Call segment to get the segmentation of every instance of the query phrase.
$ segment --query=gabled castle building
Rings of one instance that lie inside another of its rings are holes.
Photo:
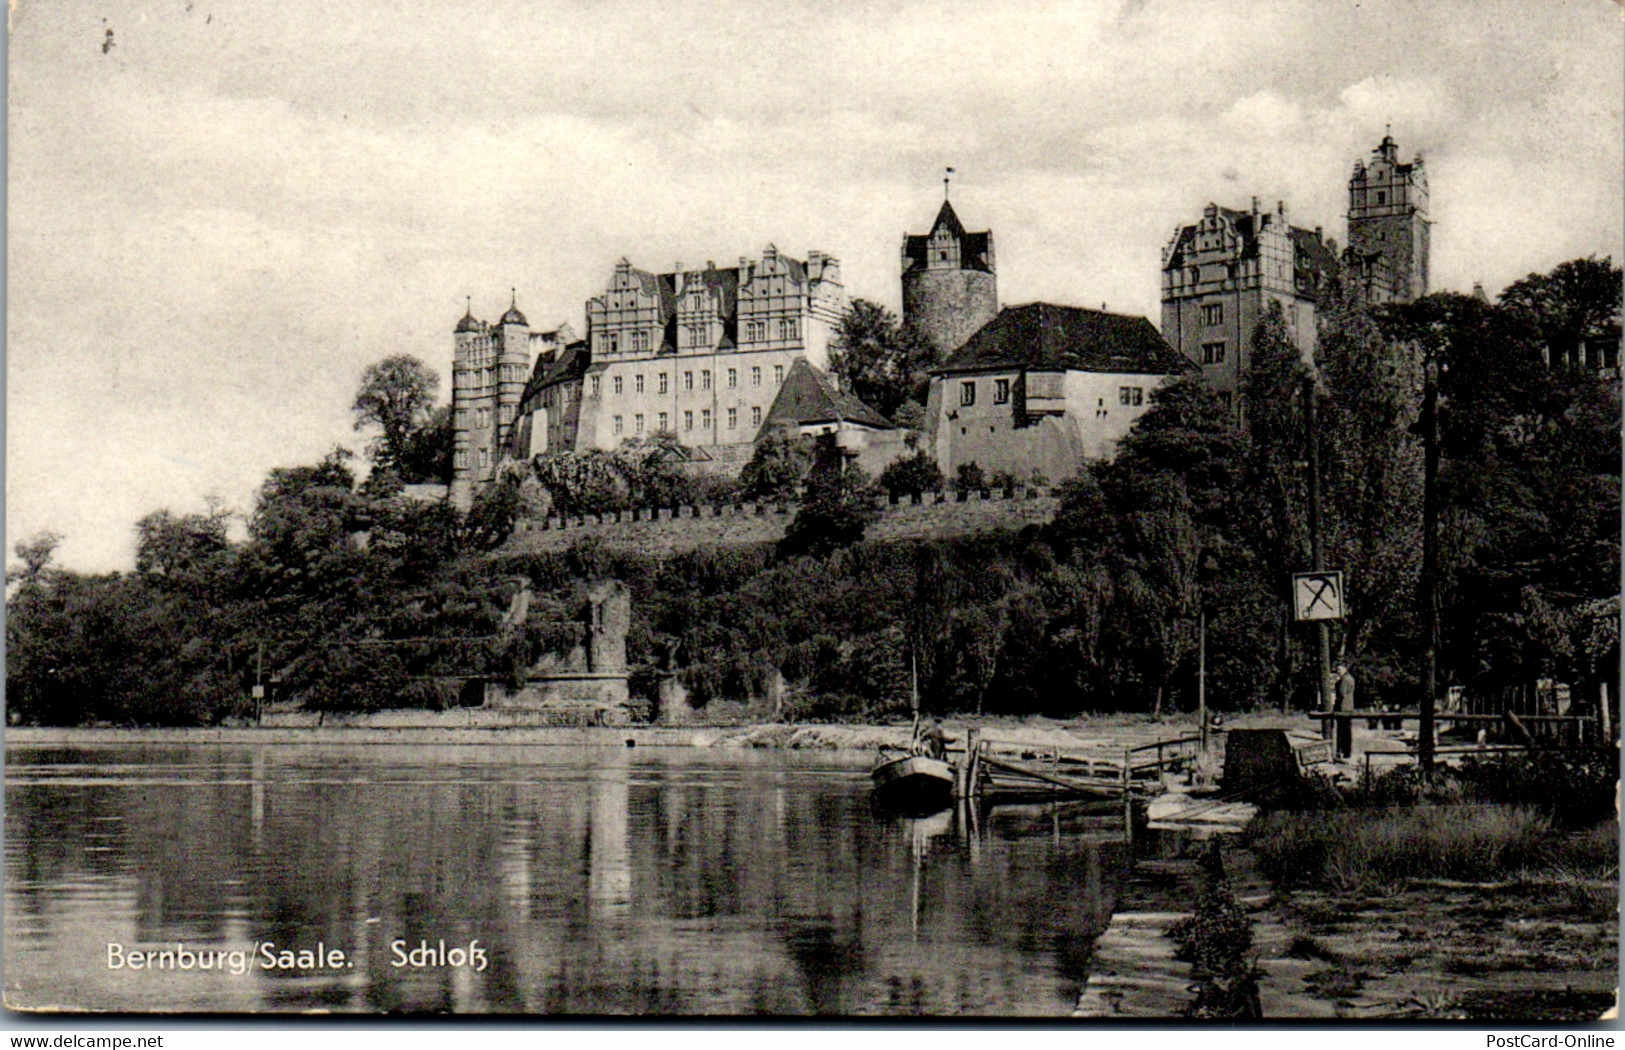
[[[800,360],[825,369],[832,337],[848,304],[837,258],[817,250],[797,260],[769,245],[758,260],[741,257],[736,267],[683,268],[657,273],[637,268],[624,258],[616,264],[604,293],[586,302],[587,336],[578,342],[568,328],[535,334],[515,305],[493,326],[467,316],[457,325],[453,391],[454,453],[453,503],[466,509],[505,458],[526,460],[550,451],[604,449],[661,438],[683,449],[691,466],[700,471],[736,473],[750,457],[755,440],[790,370]]]
[[[1290,335],[1307,362],[1314,359],[1317,307],[1332,281],[1345,281],[1371,302],[1409,301],[1427,294],[1430,241],[1427,182],[1422,157],[1401,164],[1393,138],[1387,134],[1367,162],[1357,164],[1349,185],[1348,248],[1339,255],[1336,244],[1317,226],[1312,230],[1290,224],[1285,201],[1269,210],[1255,197],[1249,210],[1236,210],[1209,203],[1199,222],[1180,227],[1162,253],[1162,334],[1199,368],[1215,389],[1233,398],[1248,370],[1252,334],[1272,303],[1280,303]]]

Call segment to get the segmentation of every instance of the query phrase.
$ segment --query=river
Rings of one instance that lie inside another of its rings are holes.
[[[740,1014],[1065,1015],[1074,1008],[1095,937],[1111,917],[1123,851],[1114,823],[1061,804],[951,812],[913,820],[873,812],[864,754],[576,746],[286,745],[7,747],[5,781],[5,993],[8,1006],[128,1011],[431,1011],[539,1014]]]

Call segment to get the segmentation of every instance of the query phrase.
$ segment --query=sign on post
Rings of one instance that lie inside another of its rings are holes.
[[[1322,571],[1293,574],[1293,592],[1295,619],[1299,621],[1340,620],[1344,615],[1343,592],[1343,574],[1339,571]]]

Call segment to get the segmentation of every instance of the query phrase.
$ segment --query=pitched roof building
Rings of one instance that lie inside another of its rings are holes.
[[[926,416],[931,450],[940,468],[952,479],[962,466],[975,463],[985,475],[1006,473],[1025,479],[1036,473],[1053,483],[1072,476],[1085,459],[1106,459],[1150,403],[1150,393],[1169,379],[1195,370],[1193,365],[1172,347],[1146,318],[1044,303],[1005,308],[932,373]]]

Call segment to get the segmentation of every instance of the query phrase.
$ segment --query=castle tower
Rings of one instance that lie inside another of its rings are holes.
[[[482,381],[476,366],[478,356],[476,341],[484,336],[486,327],[472,316],[471,306],[454,329],[454,356],[452,385],[453,467],[448,496],[453,505],[466,512],[472,504],[475,476],[473,447],[475,438],[473,431],[477,394]]]
[[[904,236],[901,265],[903,319],[934,346],[939,364],[999,313],[992,232],[967,233],[946,197],[928,234]]]
[[[511,298],[510,308],[500,319],[497,330],[496,387],[493,441],[493,469],[501,451],[507,449],[515,416],[531,369],[529,325],[525,315],[517,309],[515,290]]]
[[[1399,163],[1396,143],[1387,133],[1367,163],[1356,163],[1349,186],[1348,245],[1351,256],[1380,259],[1377,271],[1386,275],[1386,297],[1398,301],[1409,301],[1426,295],[1429,288],[1430,221],[1428,217],[1428,189],[1423,159],[1419,153],[1409,164]]]

